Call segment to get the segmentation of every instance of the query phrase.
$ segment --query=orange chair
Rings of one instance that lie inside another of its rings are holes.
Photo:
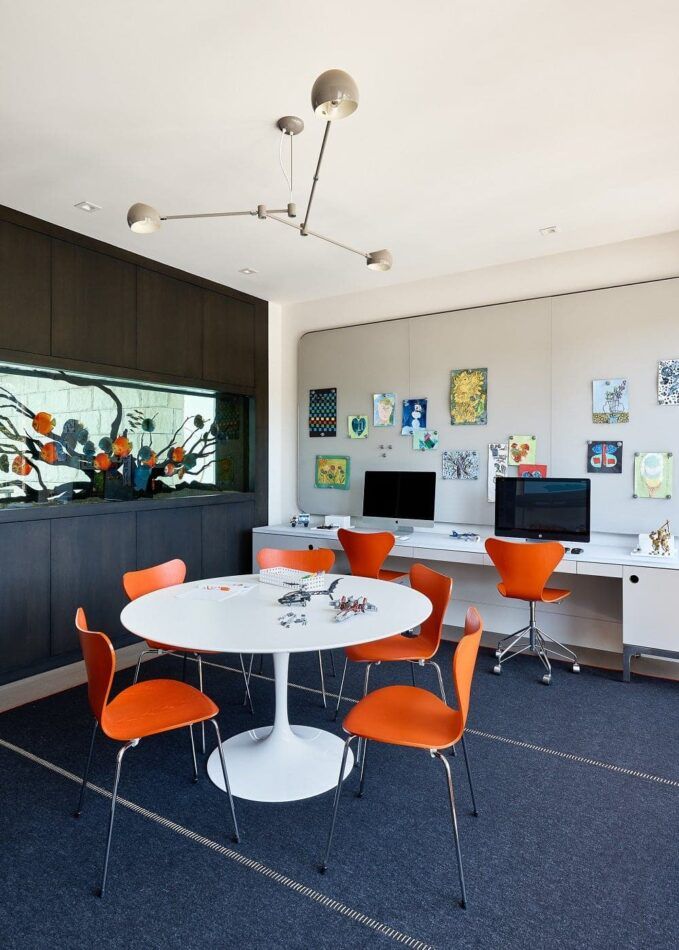
[[[193,761],[193,781],[197,783],[198,775],[193,729],[193,724],[211,721],[215,729],[223,776],[234,827],[234,842],[240,841],[233,800],[223,753],[219,728],[216,720],[219,710],[213,701],[193,687],[180,681],[163,679],[149,680],[124,689],[113,700],[109,700],[115,669],[115,654],[110,640],[104,633],[89,631],[84,610],[79,608],[76,614],[76,624],[87,671],[89,705],[95,720],[75,817],[80,817],[98,726],[108,738],[122,743],[117,757],[101,886],[97,893],[102,898],[105,890],[114,818],[122,760],[127,750],[137,746],[141,739],[177,729],[188,727],[190,735]]]
[[[446,699],[440,667],[433,659],[439,648],[445,612],[450,601],[453,583],[452,579],[420,564],[414,564],[410,570],[410,586],[425,595],[432,603],[432,613],[421,625],[419,635],[411,638],[400,634],[371,643],[345,648],[345,661],[334,718],[337,718],[342,696],[348,661],[366,663],[363,696],[367,694],[370,671],[373,664],[378,665],[383,662],[410,662],[414,685],[414,665],[431,665],[436,669],[441,697],[445,703]]]
[[[577,674],[580,670],[576,654],[561,643],[539,629],[536,622],[536,602],[552,604],[561,602],[571,594],[570,590],[545,587],[547,582],[564,555],[564,546],[555,541],[534,543],[504,541],[496,538],[488,538],[485,544],[486,550],[501,577],[497,589],[503,597],[529,601],[529,622],[527,626],[500,639],[496,653],[497,662],[493,671],[499,675],[503,664],[513,657],[525,653],[537,655],[546,669],[542,679],[545,684],[550,684],[552,671],[549,656],[571,662],[573,671]],[[517,648],[524,638],[525,644]]]
[[[390,531],[370,533],[339,529],[337,536],[348,558],[352,575],[389,581],[395,581],[405,576],[405,572],[382,569],[383,564],[395,544],[395,537]]]
[[[330,572],[335,562],[334,552],[328,549],[296,550],[288,550],[264,548],[257,553],[257,562],[260,569],[281,567],[313,573],[323,571]],[[318,654],[321,687],[324,709],[327,705],[322,658],[322,653],[319,649]],[[332,660],[333,674],[334,676],[334,660]]]
[[[337,815],[347,757],[351,742],[357,738],[363,741],[363,753],[360,759],[359,798],[363,794],[367,746],[370,741],[424,750],[441,761],[446,773],[461,892],[461,906],[466,907],[466,894],[450,765],[442,752],[461,740],[470,788],[474,816],[478,816],[464,733],[469,709],[471,685],[482,632],[482,622],[477,610],[472,607],[467,611],[463,636],[457,645],[452,663],[453,681],[457,698],[457,709],[452,709],[443,701],[428,691],[412,686],[391,686],[374,691],[359,701],[344,719],[343,728],[347,733],[337,787],[335,792],[332,819],[324,859],[320,869],[324,873],[327,868]]]
[[[151,592],[183,583],[186,575],[186,564],[180,559],[174,559],[149,568],[125,573],[123,577],[123,588],[131,601]],[[139,654],[134,677],[133,684],[137,684],[142,660],[145,655],[152,653],[159,654],[177,652],[183,653],[185,663],[187,653],[192,653],[197,660],[200,692],[203,692],[203,674],[202,655],[218,655],[216,651],[205,651],[201,653],[167,645],[157,641],[146,640],[147,648]],[[242,654],[240,654],[240,661],[246,689],[246,696],[253,714],[254,710],[249,688],[249,679],[246,673]],[[201,743],[202,753],[205,754],[205,727],[201,724]]]

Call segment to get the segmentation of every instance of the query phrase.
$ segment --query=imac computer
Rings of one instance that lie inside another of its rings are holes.
[[[414,527],[432,527],[434,523],[436,476],[436,472],[410,471],[365,471],[362,516],[378,526],[392,530],[399,535],[412,533]]]
[[[538,540],[578,541],[586,543],[590,541],[590,478],[540,478],[498,477],[496,481],[495,522],[495,536]]]

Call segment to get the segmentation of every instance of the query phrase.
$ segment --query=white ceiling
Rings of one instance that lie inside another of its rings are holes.
[[[87,0],[0,0],[0,203],[271,300],[288,301],[318,298],[678,229],[679,225],[679,4],[674,0],[351,0]],[[311,112],[309,97],[314,77],[331,66],[347,69],[358,82],[362,102],[353,117],[333,124],[309,227],[364,249],[391,248],[395,264],[390,274],[371,273],[359,258],[269,221],[243,219],[166,223],[159,233],[144,237],[128,232],[124,214],[133,201],[146,201],[165,214],[284,205],[288,194],[278,163],[279,134],[274,121],[287,112],[302,116],[307,130],[295,141],[295,199],[304,209],[324,125]],[[103,208],[90,216],[72,206],[85,198]],[[544,239],[537,229],[556,223],[561,231]],[[248,265],[259,272],[249,279],[237,272]]]

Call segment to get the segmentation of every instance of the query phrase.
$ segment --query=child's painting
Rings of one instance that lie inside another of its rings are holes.
[[[442,452],[442,479],[447,480],[451,479],[474,480],[479,479],[479,459],[478,452],[471,450],[453,450]]]
[[[352,416],[348,416],[348,434],[351,439],[364,439],[368,437],[369,428],[367,415],[354,415]]]
[[[326,388],[324,389],[312,389],[309,393],[309,437],[335,437],[337,422],[337,388]]]
[[[497,477],[506,477],[508,473],[508,443],[490,443],[488,447],[488,501],[494,504],[495,500],[496,488],[495,483]]]
[[[316,456],[315,469],[315,488],[348,490],[350,486],[350,456]]]
[[[671,452],[647,452],[645,453],[635,453],[634,468],[634,498],[670,499],[672,494],[673,472],[673,457]]]
[[[536,440],[534,436],[522,435],[512,435],[509,439],[509,455],[508,462],[510,465],[517,466],[521,464],[534,464],[536,460]]]
[[[622,474],[623,443],[619,441],[587,441],[587,473],[599,473]]]
[[[378,393],[373,395],[374,416],[373,421],[374,427],[382,427],[393,426],[395,423],[395,417],[396,395],[392,393]]]
[[[619,379],[602,380],[604,379],[593,380],[593,400],[592,417],[593,423],[629,423],[629,392],[627,379],[617,378]]]
[[[450,412],[452,425],[487,425],[487,382],[488,372],[486,368],[452,370],[451,374],[450,397]]]
[[[428,451],[436,449],[439,443],[439,436],[437,430],[429,430],[424,429],[420,430],[415,430],[412,435],[413,445],[413,449],[419,451]]]
[[[679,359],[671,359],[669,360],[661,360],[658,364],[658,403],[661,405],[679,405]]]
[[[547,465],[541,464],[520,464],[517,471],[518,477],[525,478],[547,478]]]
[[[416,430],[426,428],[427,410],[427,398],[421,398],[419,399],[407,399],[403,401],[402,429],[401,430],[401,435],[410,435]]]

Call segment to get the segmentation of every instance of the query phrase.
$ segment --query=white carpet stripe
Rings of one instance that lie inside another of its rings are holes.
[[[233,849],[220,844],[167,818],[119,796],[116,802],[121,806],[215,852],[239,865],[262,875],[278,884],[294,891],[314,902],[387,937],[397,940],[413,950],[435,950],[432,946],[422,941],[407,935],[311,888],[301,884],[281,873]],[[0,737],[0,746],[21,756],[77,784],[81,784],[82,778]],[[109,800],[112,796],[110,791],[88,782],[87,788]]]

